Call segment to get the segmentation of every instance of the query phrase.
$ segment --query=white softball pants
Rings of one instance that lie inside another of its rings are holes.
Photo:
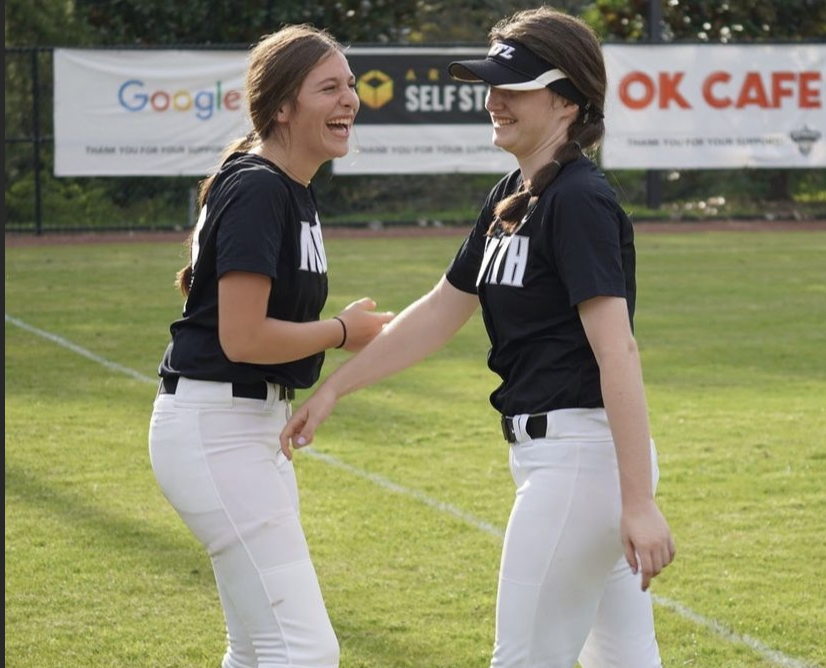
[[[299,517],[298,491],[293,466],[280,451],[278,437],[289,413],[289,403],[278,400],[277,386],[269,386],[267,400],[232,397],[231,384],[180,379],[174,395],[160,394],[155,401],[149,435],[151,464],[162,492],[210,556],[226,622],[228,645],[221,668],[337,668],[339,661],[339,647],[324,604]]]
[[[619,533],[621,506],[617,458],[604,409],[569,409],[549,412],[547,438],[520,441],[510,446],[510,467],[517,491],[506,532],[500,570],[496,617],[496,632],[491,668],[573,668],[578,658],[582,668],[658,668],[662,666],[655,637],[651,596],[641,590],[641,576],[633,574],[625,559]],[[652,468],[655,487],[658,477],[655,449],[652,441]]]

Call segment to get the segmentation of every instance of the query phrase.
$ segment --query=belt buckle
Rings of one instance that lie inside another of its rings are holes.
[[[502,416],[501,420],[501,424],[503,435],[507,443],[512,443],[516,442],[516,437],[515,433],[513,429],[513,423],[511,419],[506,416]]]

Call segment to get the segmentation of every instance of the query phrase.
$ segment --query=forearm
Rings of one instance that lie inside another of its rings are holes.
[[[302,323],[268,318],[264,318],[253,327],[227,326],[220,329],[221,345],[228,358],[233,361],[255,364],[281,364],[305,358],[331,348],[337,347],[343,341],[343,329],[340,322],[334,319],[328,319]]]
[[[635,345],[631,344],[628,349],[611,354],[601,361],[600,368],[603,398],[617,454],[623,507],[631,507],[649,502],[653,497],[649,424],[639,355]]]
[[[371,384],[417,363],[442,347],[468,319],[478,304],[476,296],[460,293],[443,279],[432,291],[407,307],[388,324],[365,348],[330,375],[323,384],[324,388],[339,397]]]

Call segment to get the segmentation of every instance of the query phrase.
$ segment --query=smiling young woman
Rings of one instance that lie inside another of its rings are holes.
[[[648,585],[675,558],[674,540],[654,497],[658,474],[655,446],[650,437],[639,355],[633,331],[636,291],[633,227],[600,170],[584,152],[595,148],[603,136],[606,75],[600,45],[592,30],[576,18],[545,8],[520,12],[494,26],[487,58],[451,63],[449,71],[456,80],[489,84],[486,105],[493,124],[493,142],[516,157],[519,168],[504,176],[490,193],[473,228],[435,288],[408,307],[361,352],[331,374],[291,418],[280,436],[284,451],[307,444],[340,397],[413,364],[444,345],[480,305],[491,346],[486,362],[501,380],[489,399],[499,414],[516,494],[506,532],[500,569],[495,640],[490,668],[572,668],[578,659],[583,668],[661,668]]]
[[[171,339],[159,367],[161,380],[150,424],[149,442],[152,467],[163,493],[210,555],[225,617],[228,643],[221,668],[333,668],[338,665],[339,647],[325,607],[299,517],[298,491],[292,462],[280,451],[278,436],[289,415],[295,388],[308,388],[318,380],[327,348],[361,349],[393,315],[375,312],[375,303],[367,298],[357,300],[331,319],[319,319],[328,295],[327,264],[312,179],[323,162],[347,154],[350,131],[359,106],[352,73],[340,46],[328,33],[306,26],[289,26],[264,38],[252,49],[246,81],[246,96],[253,132],[229,145],[219,170],[203,182],[200,194],[201,214],[190,239],[190,261],[177,277],[186,300],[181,318],[171,324]]]

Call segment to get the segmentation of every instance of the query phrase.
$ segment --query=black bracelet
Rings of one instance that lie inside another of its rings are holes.
[[[346,344],[347,338],[347,328],[342,318],[338,316],[333,316],[333,319],[337,320],[341,324],[343,336],[340,344],[335,349],[341,349]]]

